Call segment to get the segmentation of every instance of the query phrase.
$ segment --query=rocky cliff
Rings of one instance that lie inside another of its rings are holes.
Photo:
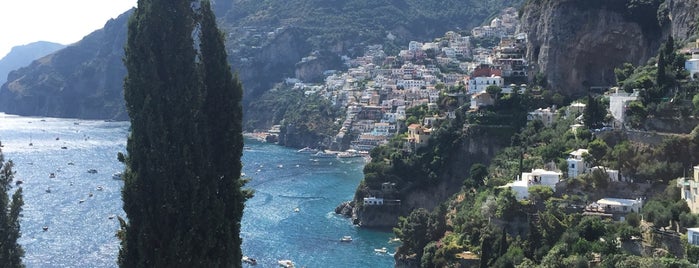
[[[569,96],[580,96],[585,94],[590,87],[615,85],[614,68],[627,62],[637,65],[645,63],[650,57],[654,56],[662,40],[663,33],[655,15],[657,7],[631,14],[626,7],[625,1],[551,0],[532,0],[522,10],[522,31],[528,34],[527,58],[532,67],[530,76],[539,73],[546,74],[550,87]],[[635,16],[646,16],[642,19],[635,19]]]
[[[461,190],[464,180],[468,175],[469,170],[472,165],[478,163],[488,165],[491,159],[502,149],[510,145],[510,137],[514,130],[508,126],[473,126],[467,125],[462,132],[464,136],[443,170],[440,171],[439,179],[436,183],[425,186],[406,187],[402,189],[399,195],[401,201],[400,205],[368,206],[362,205],[354,205],[352,213],[353,222],[363,227],[374,228],[388,228],[395,227],[399,216],[406,216],[413,210],[419,208],[433,209],[448,199],[454,194]],[[352,203],[359,204],[363,202],[359,197],[368,196],[372,192],[368,188],[359,186],[358,192],[364,192],[356,196]],[[344,202],[338,210],[344,210],[350,204]]]
[[[118,17],[107,22],[104,28],[90,34],[77,43],[37,60],[33,62],[28,66],[12,72],[8,76],[8,81],[0,89],[0,110],[9,113],[22,115],[126,120],[127,116],[122,91],[123,79],[126,73],[122,63],[123,51],[127,31],[126,24],[131,12],[127,12]]]
[[[508,6],[518,6],[523,0],[499,0],[486,2],[473,0],[403,0],[399,1],[387,0],[366,1],[306,0],[291,1],[277,0],[264,1],[250,0],[221,1],[213,6],[220,28],[225,32],[230,64],[239,74],[245,88],[244,105],[246,109],[261,95],[284,78],[298,76],[303,79],[316,80],[320,78],[319,73],[328,69],[337,69],[339,57],[343,55],[355,56],[362,54],[365,47],[370,44],[381,44],[393,52],[411,40],[426,40],[458,28],[469,29],[481,23],[489,16]],[[126,71],[121,61],[126,30],[127,13],[108,23],[105,28],[86,37],[80,42],[13,74],[0,91],[0,110],[19,114],[114,119],[126,119],[122,96],[122,82]],[[315,51],[331,57],[296,65]],[[246,120],[262,121],[256,115],[246,113]]]
[[[6,82],[7,74],[11,71],[28,65],[33,61],[56,51],[65,47],[65,45],[44,41],[40,41],[20,46],[13,47],[7,55],[0,59],[0,85]]]

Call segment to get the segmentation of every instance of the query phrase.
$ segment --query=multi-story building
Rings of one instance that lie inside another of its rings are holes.
[[[692,213],[699,213],[699,165],[693,167],[693,177],[689,177],[679,178],[677,181],[677,187],[681,187],[681,198],[685,200],[689,207]]]

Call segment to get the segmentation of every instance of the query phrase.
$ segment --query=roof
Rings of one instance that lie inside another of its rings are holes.
[[[695,227],[691,228],[687,228],[688,231],[695,232],[699,233],[699,227]]]
[[[410,129],[416,129],[421,127],[421,125],[419,124],[412,124],[407,127]]]
[[[580,149],[576,150],[570,153],[570,155],[577,156],[581,156],[585,153],[589,153],[589,150],[587,149]]]
[[[599,200],[595,203],[602,205],[624,206],[632,206],[636,204],[641,204],[641,200],[630,199],[610,198],[604,198]]]
[[[538,175],[559,175],[560,177],[561,173],[553,171],[549,171],[542,169],[535,169],[529,174]]]

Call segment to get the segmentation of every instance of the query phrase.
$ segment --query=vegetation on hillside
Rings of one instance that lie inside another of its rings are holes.
[[[128,156],[119,155],[119,160],[126,163],[122,196],[128,221],[120,218],[121,228],[117,235],[122,242],[118,260],[120,267],[241,267],[240,226],[245,200],[251,194],[240,189],[246,182],[240,178],[242,147],[242,86],[230,72],[222,36],[218,29],[208,1],[203,1],[193,10],[191,1],[153,1],[141,1],[130,21],[125,61],[128,71],[124,87],[125,97],[131,122],[131,133],[127,142]]]
[[[14,181],[13,161],[9,161],[5,162],[1,148],[0,151],[0,207],[3,211],[0,211],[0,262],[2,266],[10,268],[23,267],[22,258],[24,255],[24,251],[18,241],[21,235],[20,228],[20,222],[22,207],[24,203],[22,192],[22,188],[18,187],[14,192],[11,197],[7,195],[11,192]]]

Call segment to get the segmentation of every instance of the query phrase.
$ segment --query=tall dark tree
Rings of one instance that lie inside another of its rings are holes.
[[[24,251],[17,241],[21,235],[20,230],[20,215],[23,203],[24,205],[21,186],[14,192],[10,201],[8,193],[11,190],[14,176],[13,165],[13,161],[4,162],[4,157],[0,149],[0,206],[3,210],[0,213],[0,263],[2,267],[24,267],[21,259],[24,255]]]
[[[583,119],[585,126],[589,128],[589,129],[593,129],[601,127],[604,121],[605,117],[607,113],[606,107],[601,104],[599,100],[591,95],[588,94],[587,103],[583,112]]]
[[[123,240],[118,263],[123,267],[241,267],[240,221],[246,196],[240,189],[244,182],[240,180],[242,145],[240,100],[243,88],[231,74],[230,67],[225,63],[226,53],[208,1],[180,0],[138,0],[138,7],[129,21],[125,61],[128,73],[124,83],[124,94],[131,122],[131,132],[127,145],[128,156],[123,157],[126,166],[122,196],[129,223],[121,219],[122,227],[117,235]]]

